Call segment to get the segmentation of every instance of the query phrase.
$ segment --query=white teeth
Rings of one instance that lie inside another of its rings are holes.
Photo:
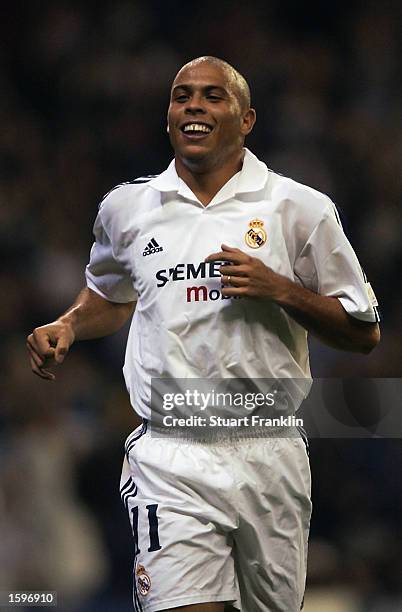
[[[203,124],[202,124],[192,123],[194,124],[189,124],[185,126],[184,125],[183,131],[186,132],[200,132],[209,133],[211,132],[211,128]]]

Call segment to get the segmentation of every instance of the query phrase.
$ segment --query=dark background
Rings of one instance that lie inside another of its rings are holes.
[[[48,322],[69,306],[84,282],[83,273],[92,241],[91,229],[101,196],[117,183],[164,170],[172,156],[165,130],[169,86],[179,66],[196,56],[208,54],[224,58],[241,71],[249,81],[259,121],[247,145],[273,169],[325,192],[338,204],[347,233],[376,292],[382,310],[382,344],[369,356],[338,353],[313,342],[310,349],[314,376],[367,378],[400,377],[402,368],[401,277],[402,254],[400,202],[402,189],[401,48],[401,7],[399,2],[214,2],[70,1],[3,3],[0,24],[0,114],[1,118],[0,159],[1,340],[0,469],[0,590],[31,589],[58,589],[60,609],[88,612],[130,610],[132,544],[129,526],[119,501],[118,486],[123,440],[137,423],[124,389],[121,371],[126,330],[105,340],[75,345],[53,384],[32,376],[25,351],[25,336],[36,326]],[[402,448],[400,439],[340,440],[311,440],[314,509],[305,612],[393,612],[402,609]]]

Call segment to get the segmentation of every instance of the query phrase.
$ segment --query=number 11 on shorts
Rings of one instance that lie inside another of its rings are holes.
[[[161,549],[158,529],[159,529],[157,513],[158,504],[151,504],[146,506],[148,513],[149,535],[149,541],[150,545],[147,552],[153,552]],[[132,528],[134,537],[135,549],[135,555],[141,552],[138,545],[138,534],[139,512],[138,506],[131,508],[132,518]]]

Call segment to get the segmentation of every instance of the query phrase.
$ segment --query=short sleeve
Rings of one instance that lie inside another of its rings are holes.
[[[125,303],[137,300],[137,294],[133,286],[132,280],[129,274],[121,263],[115,258],[110,240],[103,226],[100,211],[95,222],[93,232],[94,232],[95,240],[90,253],[90,260],[86,268],[86,278],[87,286],[104,298],[112,302]]]
[[[379,320],[376,298],[359,263],[358,259],[341,226],[334,206],[331,202],[320,220],[312,232],[295,262],[294,271],[304,286],[319,294],[338,298],[346,312],[352,316],[363,321],[374,322]]]

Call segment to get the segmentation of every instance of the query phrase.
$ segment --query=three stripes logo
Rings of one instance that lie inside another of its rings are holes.
[[[145,256],[151,255],[155,253],[163,251],[163,247],[160,246],[155,239],[156,238],[152,238],[146,246],[142,254]]]
[[[136,485],[130,476],[121,488],[120,493],[122,501],[127,511],[128,511],[128,507],[129,499],[136,497],[138,491]]]

